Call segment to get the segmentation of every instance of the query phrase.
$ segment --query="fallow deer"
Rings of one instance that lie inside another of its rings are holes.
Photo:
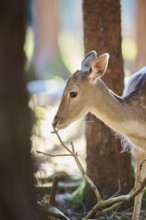
[[[136,163],[136,177],[135,186],[139,186],[146,175],[146,161],[145,163],[146,155],[146,66],[139,71],[131,76],[128,82],[125,87],[122,98],[120,97],[110,90],[106,85],[101,78],[106,71],[108,65],[109,55],[107,52],[98,57],[95,51],[91,51],[86,55],[81,64],[81,70],[77,70],[69,79],[66,86],[62,97],[61,102],[56,115],[53,121],[53,127],[57,129],[64,129],[73,122],[78,119],[90,112],[102,121],[112,129],[117,132],[126,137],[133,146],[133,151]],[[139,218],[140,211],[143,192],[142,192],[136,196],[135,201],[133,215],[133,220],[138,220]],[[141,171],[140,168],[140,163],[143,162]]]

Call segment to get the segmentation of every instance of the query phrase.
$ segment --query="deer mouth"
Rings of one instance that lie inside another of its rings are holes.
[[[70,123],[68,119],[61,117],[55,116],[53,121],[52,124],[53,128],[56,129],[64,129],[69,126]]]

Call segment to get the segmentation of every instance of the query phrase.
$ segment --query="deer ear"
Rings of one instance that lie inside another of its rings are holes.
[[[91,51],[86,55],[81,64],[81,70],[85,71],[89,71],[90,68],[92,63],[93,63],[93,60],[94,62],[97,58],[97,54],[96,51],[92,50],[94,51]]]
[[[104,74],[106,70],[108,65],[109,55],[108,53],[105,53],[103,54],[96,59],[96,60],[92,62],[91,66],[91,70],[89,74],[90,79],[91,78],[95,78],[94,79],[98,77],[101,77],[103,74],[104,76]]]

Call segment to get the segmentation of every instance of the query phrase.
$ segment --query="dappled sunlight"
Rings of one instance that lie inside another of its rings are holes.
[[[32,29],[32,27],[28,26],[26,32],[26,36],[25,40],[24,49],[27,59],[28,65],[30,62],[33,54],[34,48],[34,33]]]
[[[38,158],[40,166],[39,172],[37,174],[38,177],[43,176],[49,176],[58,171],[64,171],[69,174],[72,175],[76,174],[80,176],[79,171],[74,160],[71,156],[61,157],[63,156],[54,157],[46,156],[36,153],[36,151],[39,151],[54,155],[55,154],[66,154],[65,150],[63,149],[58,140],[57,136],[53,133],[52,132],[53,130],[52,125],[52,121],[56,113],[59,102],[58,101],[54,107],[48,106],[50,107],[42,107],[36,106],[35,108],[36,120],[36,124],[34,127],[34,133],[32,137],[33,151],[36,155]],[[72,124],[67,128],[64,130],[59,131],[60,134],[64,142],[70,147],[71,147],[71,141],[73,141],[75,148],[75,149],[78,153],[81,160],[85,167],[85,148],[84,125],[84,121],[80,120]]]
[[[130,61],[134,61],[136,59],[137,51],[137,46],[135,41],[131,38],[123,38],[122,43],[122,49],[123,55],[125,60]]]
[[[124,82],[125,86],[126,84],[127,83],[129,78],[130,78],[131,74],[131,72],[127,69],[125,69],[125,73]]]
[[[83,41],[81,40],[81,36],[77,33],[74,35],[73,35],[69,32],[61,32],[59,35],[58,40],[60,51],[63,60],[65,64],[71,73],[72,72],[76,71],[76,69],[80,69],[81,59],[82,61],[83,55]],[[68,49],[69,48],[71,49]]]
[[[146,205],[145,201],[146,195],[142,198],[146,185],[146,88],[145,31],[146,1],[120,0],[96,1],[80,0],[76,1],[66,0],[25,0],[7,1],[1,0],[1,33],[0,37],[1,55],[0,63],[1,67],[1,106],[0,117],[1,132],[0,136],[1,146],[1,198],[0,219],[25,220],[36,219],[40,220],[55,219],[73,220],[90,219],[146,219]],[[123,84],[127,84],[124,89],[123,96],[116,95],[114,91],[121,94]]]

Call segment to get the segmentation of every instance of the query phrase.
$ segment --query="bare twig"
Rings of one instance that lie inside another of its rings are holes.
[[[97,213],[99,211],[100,211],[99,213],[100,215],[106,212],[108,211],[112,211],[116,208],[123,204],[123,203],[128,202],[131,200],[145,188],[146,184],[146,176],[145,178],[139,187],[138,187],[134,190],[129,193],[128,195],[124,195],[113,198],[112,198],[102,201],[94,206],[92,210],[90,210],[90,211],[84,219],[86,219],[96,216],[96,217],[99,216]]]
[[[113,195],[110,197],[112,198],[116,196],[120,193],[121,189],[121,187],[120,180],[118,178],[118,183],[119,187],[118,191]]]
[[[112,197],[106,200],[101,200],[101,198],[100,194],[98,190],[92,181],[86,174],[83,167],[78,158],[77,152],[75,152],[74,146],[72,142],[71,141],[71,146],[72,150],[69,149],[62,140],[60,136],[59,135],[57,130],[51,133],[55,133],[57,136],[61,145],[70,153],[70,156],[73,156],[76,163],[81,173],[84,180],[89,183],[95,194],[97,199],[97,203],[89,212],[85,217],[84,219],[90,219],[94,217],[98,217],[102,215],[107,212],[116,210],[119,206],[126,202],[128,202],[134,198],[138,193],[142,192],[146,185],[146,177],[140,185],[139,187],[135,188],[131,191],[130,191],[128,195],[124,195],[115,197]],[[119,185],[119,192],[121,188],[120,187],[120,182]],[[68,154],[67,156],[69,156]]]
[[[50,205],[54,205],[55,203],[55,198],[57,189],[58,181],[58,176],[55,176],[53,180],[53,182],[50,194],[50,201],[49,199]]]
[[[99,211],[98,213],[98,210],[94,217],[96,217],[96,218],[102,215],[111,211],[113,211],[120,207],[123,203],[124,202],[121,202],[117,203],[107,208],[103,208],[105,209]],[[90,218],[86,216],[88,218],[84,218],[86,219]]]
[[[145,161],[146,163],[146,159],[142,160],[144,161],[141,161],[141,162],[139,167],[141,172],[143,164]]]
[[[66,146],[60,137],[58,133],[58,130],[55,129],[52,133],[55,134],[56,134],[56,135],[59,140],[61,145],[72,155],[72,151]]]
[[[68,148],[62,140],[57,130],[56,130],[53,132],[51,133],[55,133],[57,136],[61,145],[73,156],[76,163],[81,173],[84,180],[90,185],[94,192],[97,199],[97,202],[100,202],[101,201],[101,197],[99,192],[95,185],[92,181],[86,174],[82,165],[78,158],[77,152],[75,152],[74,146],[72,142],[71,143],[72,151]]]
[[[59,154],[53,155],[55,154],[50,154],[43,152],[37,150],[36,152],[40,154],[46,155],[47,156],[54,157],[67,156],[72,156],[74,155],[68,154]]]

